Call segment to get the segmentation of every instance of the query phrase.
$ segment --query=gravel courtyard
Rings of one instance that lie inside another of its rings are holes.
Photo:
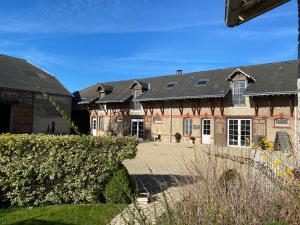
[[[123,163],[127,168],[130,174],[134,177],[138,184],[140,191],[144,191],[146,190],[152,193],[156,193],[160,192],[160,185],[163,184],[165,188],[176,186],[177,184],[174,180],[182,182],[189,181],[191,180],[193,172],[193,165],[197,164],[197,167],[201,165],[207,164],[207,155],[203,151],[219,152],[221,151],[230,152],[230,154],[242,155],[249,154],[249,150],[234,148],[233,149],[225,148],[211,147],[203,145],[196,145],[185,143],[178,143],[180,144],[172,143],[150,142],[146,143],[142,143],[138,146],[138,150],[136,158],[132,160],[127,160]],[[219,163],[223,163],[223,159],[218,159]],[[192,172],[188,170],[192,168]]]
[[[165,188],[173,187],[177,185],[177,181],[184,182],[191,178],[190,173],[188,169],[195,159],[195,155],[197,158],[201,152],[199,146],[195,147],[191,144],[179,143],[181,144],[171,143],[150,142],[148,143],[141,143],[138,147],[138,152],[136,158],[132,160],[127,160],[123,163],[127,168],[130,174],[134,177],[137,182],[140,192],[145,191],[153,193],[157,193],[161,192],[161,185]],[[206,148],[203,145],[202,148]]]
[[[189,175],[186,165],[190,164],[195,158],[195,151],[197,151],[192,144],[188,144],[180,143],[181,144],[171,143],[150,142],[148,143],[141,143],[138,147],[138,151],[136,159],[125,161],[125,165],[129,171],[130,174],[144,174],[177,175]]]

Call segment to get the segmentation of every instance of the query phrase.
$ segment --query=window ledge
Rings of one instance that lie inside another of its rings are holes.
[[[292,127],[288,126],[274,126],[271,128],[285,128],[290,129]]]

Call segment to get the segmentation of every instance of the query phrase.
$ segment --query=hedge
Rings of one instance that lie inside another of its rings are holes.
[[[0,135],[0,187],[7,198],[13,206],[37,206],[68,203],[98,203],[102,192],[106,183],[112,174],[125,159],[133,159],[136,155],[138,142],[135,138],[127,137],[102,137],[80,136],[60,136],[38,135],[6,135]]]

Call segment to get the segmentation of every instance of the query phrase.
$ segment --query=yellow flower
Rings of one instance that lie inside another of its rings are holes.
[[[276,168],[282,163],[280,160],[276,159],[274,162],[273,166]]]

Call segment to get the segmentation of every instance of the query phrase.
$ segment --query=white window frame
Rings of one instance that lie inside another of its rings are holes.
[[[289,124],[289,120],[284,118],[280,118],[276,119],[274,121],[274,126],[277,127],[289,127],[290,125]],[[277,121],[279,120],[283,120],[287,121],[287,124],[277,124]]]
[[[133,101],[133,111],[136,112],[141,112],[142,108],[142,106],[140,102],[138,101]],[[142,94],[142,90],[141,89],[137,89],[133,91],[133,99],[135,99]],[[137,107],[138,106],[140,107]]]
[[[244,98],[244,102],[243,104],[239,103],[240,104],[235,103],[235,86],[237,82],[240,83],[242,83],[243,82],[245,86],[244,92],[247,86],[247,81],[245,80],[235,80],[237,81],[233,81],[232,84],[232,102],[234,106],[242,107],[246,105],[246,96],[243,95],[243,93],[240,97],[240,98],[242,97]],[[240,92],[239,94],[241,94]]]
[[[227,146],[231,147],[246,148],[251,148],[252,144],[252,119],[235,118],[229,118],[227,121]],[[250,121],[250,145],[248,146],[242,146],[241,143],[241,121],[244,120]],[[229,121],[231,120],[238,120],[238,145],[230,145],[229,134]]]
[[[92,119],[92,130],[97,130],[97,119],[98,118],[94,117]]]
[[[191,118],[184,118],[183,121],[183,136],[191,136],[193,133],[193,119]],[[187,121],[189,122],[186,122]],[[187,131],[189,132],[186,132]]]
[[[104,130],[104,117],[99,117],[98,120],[98,124],[99,130]]]

